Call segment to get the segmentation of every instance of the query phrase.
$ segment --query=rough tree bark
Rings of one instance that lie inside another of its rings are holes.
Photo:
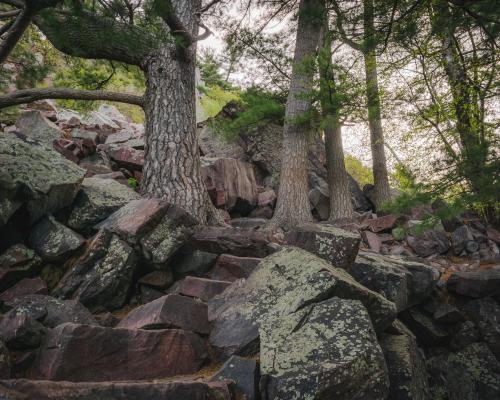
[[[299,13],[291,81],[286,107],[282,149],[282,165],[278,198],[273,218],[270,224],[288,229],[304,222],[313,221],[308,196],[308,183],[307,179],[308,159],[308,144],[310,128],[306,115],[311,106],[310,96],[313,86],[313,77],[314,71],[310,64],[315,54],[318,45],[321,28],[322,15],[321,11],[324,7],[324,0],[301,0],[299,6]]]
[[[375,206],[377,209],[385,202],[391,200],[391,194],[388,176],[386,155],[385,154],[383,129],[381,119],[381,109],[378,79],[377,59],[375,50],[376,34],[374,23],[374,7],[373,0],[364,0],[364,36],[363,51],[365,70],[366,88],[368,115],[372,156],[374,180],[374,190]]]

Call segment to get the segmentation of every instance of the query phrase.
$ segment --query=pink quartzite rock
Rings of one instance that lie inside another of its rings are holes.
[[[219,280],[232,282],[242,278],[247,278],[260,262],[262,258],[244,257],[239,257],[228,254],[222,254],[218,257],[214,267],[209,274],[209,278]]]
[[[215,296],[223,292],[232,282],[201,278],[189,276],[181,280],[179,288],[179,293],[185,296],[195,297],[200,299],[204,301],[208,301]]]
[[[48,290],[47,285],[44,280],[39,277],[33,278],[26,278],[17,283],[16,285],[5,291],[0,295],[0,300],[5,303],[21,297],[25,295],[34,294],[41,294],[43,295],[48,294]]]

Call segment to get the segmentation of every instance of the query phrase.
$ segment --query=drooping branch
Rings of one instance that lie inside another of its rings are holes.
[[[200,41],[204,40],[209,37],[212,33],[212,32],[204,23],[200,21],[199,26],[204,29],[204,32],[196,37],[196,41]]]
[[[344,18],[345,20],[344,14],[336,0],[333,0],[331,3],[336,15],[336,26],[341,38],[343,42],[347,44],[352,48],[358,51],[362,51],[362,45],[359,43],[348,37],[344,27]]]
[[[10,26],[6,33],[6,37],[0,44],[0,65],[4,62],[30,24],[33,17],[35,11],[27,7],[22,10],[17,17],[14,22]]]
[[[48,99],[61,99],[84,100],[89,100],[93,101],[97,100],[112,101],[136,105],[143,107],[143,96],[134,95],[122,93],[96,90],[82,90],[67,88],[51,88],[47,89],[33,89],[19,90],[15,92],[0,96],[0,109],[16,105],[24,104],[39,100]]]

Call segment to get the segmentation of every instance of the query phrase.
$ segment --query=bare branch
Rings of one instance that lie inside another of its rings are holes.
[[[84,100],[97,100],[112,101],[136,105],[143,107],[144,100],[142,96],[113,92],[104,91],[82,90],[67,88],[51,88],[47,89],[33,89],[19,90],[15,92],[0,96],[0,109],[10,106],[24,104],[39,100],[48,99],[61,99]]]
[[[172,36],[181,39],[182,43],[177,44],[183,47],[188,47],[194,42],[193,38],[186,28],[183,23],[178,16],[174,7],[172,4],[171,0],[158,0],[154,2],[155,6],[155,9],[158,14],[164,21],[170,29]]]
[[[204,23],[200,21],[199,26],[205,30],[204,32],[196,37],[196,41],[200,41],[205,39],[209,37],[212,33],[212,32]]]
[[[18,9],[14,9],[16,10],[11,10],[3,12],[0,13],[0,20],[7,19],[11,18],[12,17],[16,16],[22,11]]]
[[[24,8],[17,17],[15,21],[9,28],[6,33],[6,37],[0,44],[0,65],[4,62],[19,40],[25,31],[28,27],[34,15],[34,11],[28,8]]]
[[[221,1],[222,0],[212,0],[204,6],[198,11],[198,14],[201,14],[206,12],[212,7]]]

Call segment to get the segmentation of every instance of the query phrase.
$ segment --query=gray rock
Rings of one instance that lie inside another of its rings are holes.
[[[3,342],[0,341],[0,379],[8,379],[10,378],[11,368],[10,359],[8,350]]]
[[[360,300],[367,308],[374,324],[378,330],[386,328],[395,319],[395,305],[380,295],[367,289],[358,283],[343,270],[333,267],[329,263],[310,253],[298,248],[287,247],[264,259],[246,281],[235,281],[220,295],[209,301],[209,317],[213,322],[213,328],[210,339],[212,345],[221,358],[226,358],[234,354],[242,355],[255,354],[258,346],[258,327],[267,321],[294,313],[309,304],[335,296],[343,298]]]
[[[361,251],[358,255],[353,265],[347,270],[357,281],[368,288],[381,294],[389,300],[395,303],[399,312],[424,300],[431,294],[440,275],[437,270],[422,263],[407,260],[401,257],[391,256],[385,256]]]
[[[0,291],[4,291],[25,278],[33,276],[40,272],[42,261],[33,250],[28,248],[22,244],[16,244],[5,251],[0,257]]]
[[[433,317],[436,321],[441,322],[450,323],[454,323],[462,321],[463,319],[462,313],[460,312],[458,308],[450,304],[442,303],[444,304],[439,304],[434,312]]]
[[[292,313],[268,321],[261,326],[261,386],[264,400],[284,399],[289,400],[316,399],[320,400],[335,399],[343,400],[358,399],[385,399],[388,393],[389,383],[385,361],[370,320],[365,308],[359,301],[340,299],[335,297],[318,303],[314,303]]]
[[[72,267],[61,280],[53,292],[53,296],[65,299],[74,299],[79,301],[94,312],[118,309],[124,305],[132,285],[132,277],[135,271],[137,263],[137,256],[133,249],[115,235],[106,231],[99,231],[92,239],[81,256],[75,261]]]
[[[233,356],[226,361],[220,369],[209,381],[224,381],[229,380],[235,382],[235,389],[238,395],[247,400],[257,400],[260,398],[259,391],[259,381],[260,377],[259,364],[253,359],[248,359],[237,356]]]
[[[467,297],[478,298],[486,297],[500,293],[500,268],[494,269],[493,268],[488,270],[466,271],[455,271],[446,282],[447,288],[450,292],[456,293]]]
[[[31,315],[29,311],[19,307],[8,312],[0,322],[0,339],[7,344],[8,348],[16,350],[25,350],[35,348],[39,346],[46,332],[46,328]],[[43,313],[36,315],[39,319],[43,317]]]
[[[33,229],[30,236],[30,242],[37,253],[44,261],[51,262],[63,262],[84,244],[84,238],[67,227],[56,221],[52,215],[48,215],[39,221]]]
[[[476,324],[482,339],[488,346],[499,362],[500,360],[500,307],[492,298],[486,298],[472,301],[467,304],[465,308],[467,314]]]
[[[407,237],[407,242],[410,247],[415,251],[418,256],[423,257],[427,257],[436,254],[443,254],[447,252],[450,248],[450,244],[447,235],[443,231],[437,230],[431,230],[424,232],[420,237],[410,236]]]
[[[202,276],[213,267],[218,256],[212,253],[196,250],[194,251],[182,251],[174,257],[171,263],[171,267],[177,280],[178,279],[189,275],[194,276]]]
[[[14,135],[0,135],[0,221],[7,221],[12,215],[15,210],[11,204],[25,204],[28,217],[31,223],[36,222],[39,218],[47,213],[54,213],[71,204],[78,191],[84,176],[85,171],[72,162],[66,159],[54,150],[39,144],[18,138]]]
[[[85,178],[72,206],[72,211],[68,220],[68,226],[78,231],[88,232],[98,223],[105,219],[114,212],[131,201],[139,199],[141,196],[131,189],[114,180],[108,180],[97,178]]]
[[[466,251],[470,253],[477,251],[479,247],[478,243],[474,241],[474,238],[471,230],[467,225],[463,225],[453,231],[451,238],[453,253],[457,256]]]
[[[405,324],[409,327],[419,340],[422,343],[428,346],[435,346],[444,344],[450,335],[443,325],[437,322],[416,308],[412,308],[405,311],[401,314],[401,318]]]
[[[325,224],[304,224],[288,232],[285,237],[286,243],[290,245],[300,247],[328,261],[334,266],[339,268],[348,269],[353,263],[359,248],[359,245],[361,240],[359,235]]]
[[[53,140],[61,138],[63,136],[63,132],[52,122],[45,117],[40,111],[34,110],[22,112],[22,114],[17,118],[16,125],[20,132],[30,138],[51,146]]]

